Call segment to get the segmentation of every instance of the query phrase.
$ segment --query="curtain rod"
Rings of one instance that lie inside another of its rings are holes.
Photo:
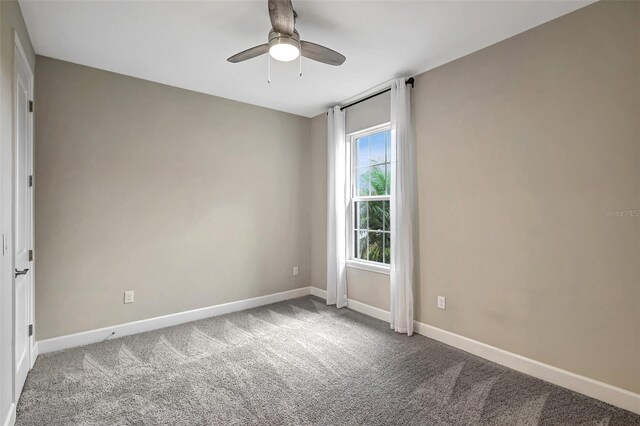
[[[391,89],[390,87],[386,89],[368,96],[364,98],[344,106],[340,108],[341,111],[373,98],[385,93],[389,92]],[[411,77],[405,81],[405,84],[410,85],[411,85],[412,88],[415,87],[415,78]]]

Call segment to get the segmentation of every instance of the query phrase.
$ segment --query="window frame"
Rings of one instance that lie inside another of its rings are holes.
[[[354,212],[355,204],[362,201],[390,201],[391,195],[377,196],[358,196],[356,191],[357,189],[357,177],[356,172],[358,167],[356,163],[357,159],[357,139],[378,133],[391,130],[390,122],[388,122],[350,133],[346,137],[348,145],[348,165],[349,169],[347,186],[348,190],[347,221],[347,253],[346,266],[359,269],[390,275],[390,265],[385,263],[361,259],[355,257],[355,250],[356,244],[355,240],[356,220]],[[390,241],[392,237],[391,229],[389,230]],[[393,147],[393,141],[391,141],[391,147]]]

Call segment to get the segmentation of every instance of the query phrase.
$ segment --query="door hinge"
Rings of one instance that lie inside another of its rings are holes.
[[[28,259],[30,262],[33,261],[33,250],[29,250],[28,253]]]
[[[28,335],[31,336],[33,335],[33,324],[30,324],[28,327]]]
[[[28,106],[29,112],[33,112],[34,107],[34,103],[31,99],[28,103]]]
[[[33,175],[29,175],[28,180],[28,186],[31,187],[33,186]]]

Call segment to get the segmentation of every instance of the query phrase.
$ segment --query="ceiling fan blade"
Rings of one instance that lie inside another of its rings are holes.
[[[301,53],[304,57],[330,65],[338,66],[344,63],[346,59],[346,57],[335,51],[326,47],[307,41],[301,41]]]
[[[243,51],[232,56],[227,59],[227,61],[232,63],[236,63],[248,60],[261,55],[269,51],[269,44],[261,44],[263,45],[256,46]]]
[[[274,31],[280,33],[290,36],[294,34],[295,24],[295,19],[294,12],[291,0],[268,0],[268,6],[269,14],[272,26]]]

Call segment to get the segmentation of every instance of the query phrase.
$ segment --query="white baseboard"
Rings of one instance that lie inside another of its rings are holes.
[[[9,408],[7,415],[4,421],[3,426],[12,426],[15,424],[16,414],[16,406],[13,402]]]
[[[58,337],[37,341],[37,351],[42,354],[99,342],[111,338],[116,338],[149,331],[225,314],[257,307],[311,294],[311,286],[296,289],[259,297],[232,302],[148,319]]]
[[[414,321],[414,329],[417,333],[517,371],[574,391],[635,413],[640,414],[640,394],[617,387],[549,365],[469,338],[416,321]],[[349,299],[348,308],[388,322],[390,318],[389,312]],[[326,298],[326,291],[311,286],[311,294],[321,297]]]
[[[617,387],[546,364],[475,340],[416,321],[413,329],[420,334],[488,360],[537,378],[571,390],[608,403],[615,406],[640,414],[640,394]]]
[[[318,288],[314,286],[311,286],[310,289],[310,294],[321,298],[326,300],[326,290]]]
[[[390,320],[390,313],[382,309],[377,308],[352,299],[348,299],[348,303],[347,307],[353,310],[367,315],[384,321],[389,322]],[[326,300],[326,290],[315,287],[312,286],[310,292],[311,294]]]
[[[378,319],[386,322],[390,322],[390,313],[382,309],[365,304],[352,299],[348,299],[348,305],[347,307],[353,310],[367,315]]]

